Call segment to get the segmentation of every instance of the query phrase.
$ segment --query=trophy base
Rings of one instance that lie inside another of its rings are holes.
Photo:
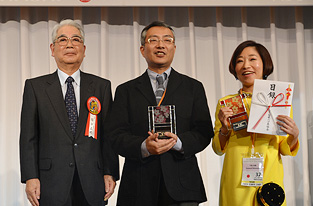
[[[157,132],[159,140],[160,139],[169,139],[171,138],[165,135],[166,130],[165,132]]]

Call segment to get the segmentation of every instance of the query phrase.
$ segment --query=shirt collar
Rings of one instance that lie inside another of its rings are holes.
[[[156,80],[157,75],[159,75],[159,74],[149,69],[147,69],[148,75],[148,76],[151,78],[149,79]],[[165,81],[167,80],[171,72],[172,68],[170,66],[166,71],[161,74],[164,75],[165,79]]]
[[[57,71],[61,85],[62,86],[64,85],[66,80],[69,76],[69,75],[65,73],[61,70],[58,67]],[[71,75],[71,76],[74,80],[75,83],[79,86],[80,86],[80,71],[78,68],[78,70]]]

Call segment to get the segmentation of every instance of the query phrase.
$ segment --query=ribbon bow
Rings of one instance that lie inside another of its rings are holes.
[[[267,107],[266,111],[264,113],[257,122],[254,126],[253,129],[257,129],[256,128],[267,112],[269,112],[271,117],[272,117],[273,121],[275,122],[274,116],[271,110],[269,109],[272,107],[283,107],[292,106],[290,105],[277,105],[284,99],[284,95],[283,93],[279,93],[274,99],[272,102],[273,103],[270,103],[268,98],[267,98],[265,93],[264,92],[261,92],[257,93],[257,100],[258,98],[259,102],[253,102],[253,103],[258,105]]]

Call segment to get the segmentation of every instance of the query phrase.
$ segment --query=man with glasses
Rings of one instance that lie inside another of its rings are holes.
[[[171,66],[176,49],[174,32],[172,28],[165,23],[157,21],[145,27],[141,33],[141,45],[140,50],[149,67],[144,74],[117,87],[110,120],[111,139],[113,148],[116,152],[125,158],[121,183],[119,189],[117,206],[195,206],[202,202],[206,201],[206,195],[198,165],[196,155],[207,147],[214,134],[205,92],[202,84],[198,81],[177,72]],[[172,130],[157,132],[151,125],[151,121],[161,122],[165,119],[171,119]],[[171,117],[169,118],[166,108],[175,108]],[[163,118],[160,113],[164,114]]]
[[[57,71],[52,74],[26,80],[25,84],[21,117],[20,150],[21,182],[26,184],[26,192],[29,202],[34,206],[42,205],[61,206],[99,206],[105,204],[105,202],[113,193],[116,184],[115,180],[119,179],[118,158],[111,148],[107,136],[107,119],[111,108],[112,98],[110,81],[84,72],[79,69],[85,56],[84,33],[83,28],[73,20],[64,20],[53,28],[52,36],[51,51],[58,67]]]

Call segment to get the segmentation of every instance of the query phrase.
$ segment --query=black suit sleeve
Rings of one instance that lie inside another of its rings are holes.
[[[190,124],[190,128],[188,131],[184,131],[177,134],[183,143],[183,147],[184,155],[176,155],[176,157],[180,157],[187,158],[203,150],[207,147],[211,140],[214,135],[214,133],[206,97],[204,87],[200,82],[196,81],[193,87],[191,87],[193,91],[192,90],[193,97],[191,117],[189,124]]]
[[[115,97],[112,110],[112,114],[110,120],[110,126],[111,130],[110,139],[112,143],[113,149],[119,154],[124,157],[129,158],[135,160],[142,160],[141,153],[141,145],[144,140],[148,137],[148,129],[143,128],[142,130],[146,132],[146,138],[143,134],[142,136],[134,135],[131,131],[135,129],[132,127],[133,121],[132,123],[130,113],[131,109],[129,108],[130,104],[129,95],[132,95],[127,90],[126,86],[124,85],[122,86],[118,86],[116,90]],[[138,118],[140,118],[140,112],[138,112]],[[142,109],[139,105],[137,109]]]
[[[37,103],[33,87],[30,80],[26,80],[24,89],[22,109],[21,116],[21,120],[20,143],[20,160],[21,180],[22,184],[26,182],[26,180],[39,177],[38,166],[38,147],[39,135],[38,133],[39,129],[38,120]]]
[[[112,101],[111,84],[108,80],[106,86],[104,93],[105,94],[102,102],[105,102],[102,106],[101,112],[102,116],[100,125],[103,130],[100,130],[103,132],[101,140],[102,146],[102,153],[104,165],[104,175],[109,175],[113,176],[115,180],[119,180],[119,164],[118,155],[114,152],[110,143],[108,134],[109,132],[109,120],[111,112],[112,106]]]

